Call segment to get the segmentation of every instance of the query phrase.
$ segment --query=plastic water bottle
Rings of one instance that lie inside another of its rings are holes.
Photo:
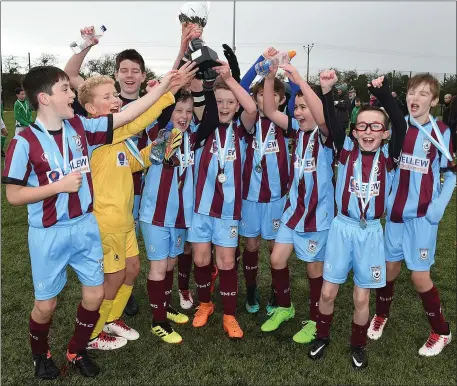
[[[289,63],[292,58],[296,55],[296,51],[291,51],[278,53],[277,55],[270,59],[265,60],[256,64],[255,67],[256,74],[264,77],[269,73],[271,68],[273,64],[281,65]]]
[[[166,143],[168,139],[173,128],[173,125],[170,121],[165,128],[160,130],[157,137],[155,141],[156,145],[151,148],[151,152],[149,158],[152,164],[158,165],[162,163],[165,157],[165,153]]]
[[[89,46],[91,43],[81,37],[78,41],[73,41],[70,45],[71,48],[75,54],[78,54]],[[105,26],[103,25],[100,27],[95,29],[94,34],[89,36],[99,39],[103,36],[105,31],[107,30]]]

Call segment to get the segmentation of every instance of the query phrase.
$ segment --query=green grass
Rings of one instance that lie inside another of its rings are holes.
[[[93,354],[103,371],[95,380],[84,379],[75,373],[53,383],[69,385],[136,385],[151,384],[162,385],[215,384],[246,385],[250,384],[377,385],[381,384],[446,385],[456,384],[456,346],[453,342],[439,357],[422,358],[416,353],[428,336],[429,326],[420,301],[410,282],[408,272],[405,266],[397,283],[390,321],[381,340],[368,343],[369,367],[361,372],[354,371],[350,364],[348,347],[351,325],[353,285],[350,281],[341,288],[337,301],[331,343],[324,361],[313,362],[307,358],[307,347],[293,343],[291,336],[301,328],[301,321],[307,317],[307,300],[308,288],[305,265],[293,256],[290,261],[292,296],[297,312],[295,319],[283,325],[277,332],[270,334],[261,333],[260,327],[265,317],[264,306],[268,300],[270,279],[266,246],[262,245],[260,283],[262,308],[258,315],[249,315],[244,309],[243,303],[245,292],[240,268],[240,294],[238,304],[239,321],[245,333],[245,338],[238,342],[229,341],[223,332],[220,298],[216,295],[217,310],[206,327],[196,330],[190,324],[176,327],[184,338],[183,344],[176,346],[167,345],[158,341],[149,331],[150,313],[146,289],[148,265],[141,242],[142,270],[134,292],[140,304],[140,313],[126,321],[140,332],[140,339],[115,352],[97,352]],[[27,243],[27,216],[25,207],[15,208],[7,204],[2,186],[2,355],[1,380],[3,385],[35,385],[28,336],[28,318],[33,305],[33,289]],[[440,292],[445,315],[451,322],[451,331],[456,332],[456,258],[454,245],[456,236],[456,207],[453,199],[440,226],[436,262],[431,273]],[[70,269],[67,286],[60,295],[50,335],[50,344],[58,365],[62,364],[67,343],[72,333],[76,307],[80,299],[80,287],[74,273]],[[14,132],[12,114],[7,112],[5,118],[11,137]],[[174,305],[179,306],[177,290],[173,293]],[[371,313],[374,313],[374,298],[372,294]]]

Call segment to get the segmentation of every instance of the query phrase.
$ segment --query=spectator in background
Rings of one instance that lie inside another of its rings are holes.
[[[351,104],[348,97],[347,92],[348,88],[346,84],[343,84],[336,87],[338,95],[337,100],[334,101],[338,120],[342,127],[342,128],[346,129],[349,125],[349,113]]]
[[[370,106],[379,107],[379,108],[382,107],[380,103],[377,99],[373,94],[370,94],[370,98],[369,102]]]
[[[353,88],[351,88],[348,93],[348,96],[351,104],[349,114],[351,117],[352,113],[352,112],[355,106],[356,98],[356,90]]]
[[[353,132],[354,129],[355,131],[355,125],[357,120],[357,116],[361,107],[361,102],[360,98],[354,98],[354,101],[355,105],[351,112],[350,124],[350,128],[349,137],[352,139],[354,139]]]
[[[32,123],[32,108],[29,102],[26,98],[25,91],[19,87],[15,89],[15,92],[17,99],[14,105],[14,117],[16,122],[15,124],[16,128],[15,133],[17,135]]]
[[[8,134],[8,132],[3,120],[3,93],[4,92],[0,91],[0,101],[1,109],[0,120],[1,140],[1,157],[5,157],[4,148],[5,144]]]
[[[449,126],[449,122],[451,105],[452,95],[450,94],[446,94],[444,97],[444,104],[443,109],[442,120],[445,124]]]

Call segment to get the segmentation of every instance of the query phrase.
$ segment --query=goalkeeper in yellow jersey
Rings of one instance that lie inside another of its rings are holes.
[[[94,192],[94,214],[99,225],[103,249],[105,280],[104,286],[105,296],[99,312],[100,316],[87,347],[89,349],[110,350],[122,347],[130,340],[136,340],[139,336],[138,332],[126,325],[120,318],[134,286],[125,283],[125,273],[126,259],[139,255],[132,213],[133,203],[133,185],[132,172],[141,170],[151,165],[149,158],[154,142],[140,152],[129,138],[141,131],[158,117],[164,108],[174,103],[174,95],[179,89],[194,73],[193,64],[179,71],[179,78],[172,81],[171,87],[165,88],[161,84],[155,85],[167,91],[153,106],[131,123],[115,131],[112,145],[103,146],[93,152],[91,164]],[[78,86],[78,100],[91,116],[99,116],[119,111],[122,103],[119,98],[112,79],[106,76],[91,77]],[[164,158],[166,162],[181,144],[182,135],[173,131],[168,139]],[[174,76],[170,74],[165,77]]]

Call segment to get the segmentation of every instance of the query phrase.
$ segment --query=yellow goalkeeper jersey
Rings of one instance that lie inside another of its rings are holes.
[[[122,233],[131,231],[134,227],[134,221],[132,213],[134,200],[133,181],[132,172],[143,170],[143,166],[131,153],[123,141],[128,138],[141,132],[146,127],[159,117],[163,109],[175,102],[173,94],[169,92],[163,96],[143,114],[132,122],[126,125],[114,130],[112,143],[100,147],[95,150],[90,161],[94,192],[94,211],[101,233]],[[151,144],[140,152],[145,168],[150,166],[149,156]]]

